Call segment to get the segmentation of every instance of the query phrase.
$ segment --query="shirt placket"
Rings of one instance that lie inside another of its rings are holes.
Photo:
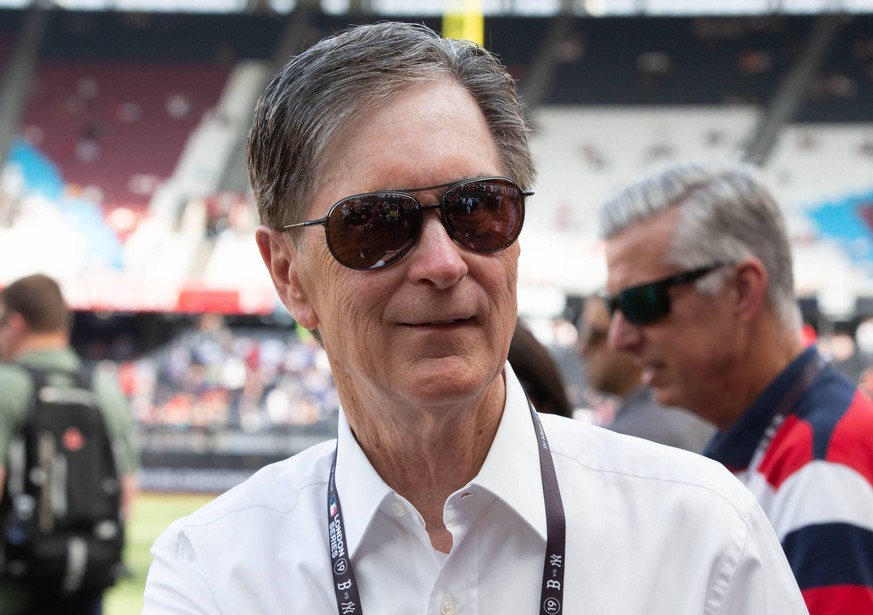
[[[452,495],[447,501],[444,512],[444,521],[453,538],[453,549],[443,564],[432,591],[429,603],[428,615],[475,615],[479,613],[478,596],[479,562],[475,519],[483,503],[484,495],[473,490],[466,490]]]

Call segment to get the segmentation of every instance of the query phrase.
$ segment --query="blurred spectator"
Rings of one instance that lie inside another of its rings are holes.
[[[83,378],[83,362],[70,346],[71,313],[56,281],[41,273],[21,278],[8,285],[0,294],[0,360],[9,364],[0,364],[0,495],[4,496],[2,504],[5,543],[14,534],[5,532],[17,522],[11,512],[26,507],[25,519],[39,517],[41,531],[48,535],[41,544],[46,550],[37,561],[45,568],[53,563],[50,545],[76,554],[68,562],[76,561],[81,568],[78,583],[75,574],[62,577],[49,571],[40,580],[18,576],[12,565],[4,566],[0,578],[0,612],[8,614],[61,613],[72,615],[90,615],[101,612],[103,593],[109,576],[93,586],[82,584],[86,567],[89,573],[102,564],[116,568],[117,562],[101,560],[101,550],[111,552],[112,544],[91,541],[92,527],[110,532],[99,537],[103,540],[119,533],[118,525],[128,517],[137,489],[138,451],[133,437],[127,404],[115,380],[115,371],[100,365],[93,373],[90,385],[109,438],[105,446],[116,454],[113,472],[101,473],[99,462],[91,463],[96,445],[85,449],[90,438],[98,433],[89,431],[85,422],[70,422],[69,414],[64,422],[63,447],[89,461],[67,466],[68,456],[55,450],[54,435],[50,430],[40,431],[38,451],[30,449],[22,430],[26,420],[35,420],[29,413],[35,386],[41,391],[73,391],[78,378]],[[76,487],[90,486],[88,498],[95,498],[105,506],[116,504],[120,509],[89,518],[79,502],[71,501],[69,514],[65,503],[68,497],[77,490],[61,469],[67,467],[90,471]],[[26,471],[23,458],[40,459],[40,463],[31,465],[28,477],[41,473],[52,478],[50,497],[48,486],[34,509],[30,482],[39,484],[36,478],[27,480],[20,475]],[[56,466],[42,461],[46,450]],[[54,407],[55,414],[71,409]],[[52,534],[50,527],[57,523],[58,532]],[[16,444],[25,447],[15,456]],[[77,515],[72,521],[68,515]]]
[[[508,360],[536,410],[544,412],[572,418],[573,410],[569,401],[564,383],[554,359],[548,350],[522,322],[518,321],[509,349]]]
[[[598,391],[617,397],[620,401],[612,421],[604,426],[611,430],[648,439],[660,443],[696,452],[700,452],[714,433],[714,427],[686,410],[661,406],[652,397],[650,389],[642,384],[640,377],[641,368],[632,355],[609,348],[606,342],[610,321],[608,308],[600,296],[592,296],[586,300],[580,322],[580,352],[584,359],[589,384]]]

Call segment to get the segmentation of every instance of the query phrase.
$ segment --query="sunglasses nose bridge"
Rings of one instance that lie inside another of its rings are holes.
[[[429,211],[435,210],[439,220],[444,229],[450,238],[454,239],[454,229],[451,224],[446,215],[443,202],[441,201],[438,203],[423,205],[419,202],[419,208],[421,212],[421,225],[422,229],[426,220],[426,213]]]
[[[426,205],[421,205],[419,202],[419,207],[422,212],[422,216],[427,210],[439,210],[440,217],[442,218],[442,203],[438,203]]]
[[[447,226],[444,218],[439,211],[428,217],[421,211],[420,224],[412,245],[405,256],[408,261],[409,275],[428,280],[439,288],[445,288],[457,282],[466,272],[468,267],[463,247],[452,235],[452,231]],[[438,209],[440,205],[429,205],[420,209]]]
[[[416,243],[420,240],[423,234],[427,219],[426,215],[428,211],[434,211],[438,221],[449,239],[454,243],[458,243],[455,237],[455,229],[446,215],[443,203],[441,202],[422,206],[419,202],[420,218],[419,230],[415,239]]]

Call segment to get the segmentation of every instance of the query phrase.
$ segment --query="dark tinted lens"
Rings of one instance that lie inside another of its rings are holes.
[[[669,313],[670,307],[668,289],[654,284],[649,284],[628,289],[622,292],[616,297],[619,308],[628,320],[639,325],[651,323],[661,318]]]
[[[416,202],[407,195],[387,193],[351,197],[334,206],[329,215],[327,229],[327,240],[329,248],[338,261],[351,268],[366,269],[381,267],[396,261],[412,246],[419,231],[421,222],[421,212]]]
[[[518,187],[505,180],[472,181],[456,186],[446,192],[443,198],[443,214],[446,225],[454,240],[465,247],[482,252],[491,252],[505,249],[516,240],[522,228],[524,217],[524,196]]]

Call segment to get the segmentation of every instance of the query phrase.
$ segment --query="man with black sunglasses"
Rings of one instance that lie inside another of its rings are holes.
[[[524,115],[513,79],[493,55],[471,43],[445,39],[421,25],[381,23],[354,28],[322,41],[292,59],[269,84],[256,109],[249,140],[249,170],[261,218],[256,242],[281,300],[299,324],[316,333],[328,356],[341,405],[337,438],[268,467],[195,514],[172,525],[155,544],[145,596],[145,613],[370,614],[554,614],[697,615],[708,613],[791,615],[804,612],[802,599],[771,527],[747,490],[716,462],[534,410],[506,358],[517,320],[518,238],[535,173]]]
[[[627,187],[604,205],[600,217],[608,264],[608,302],[613,314],[608,341],[615,349],[633,354],[659,402],[686,407],[717,426],[718,432],[703,453],[721,462],[741,478],[760,501],[780,539],[812,615],[873,614],[873,404],[813,349],[802,347],[800,314],[795,297],[791,253],[782,213],[755,170],[743,165],[713,163],[676,165]]]

